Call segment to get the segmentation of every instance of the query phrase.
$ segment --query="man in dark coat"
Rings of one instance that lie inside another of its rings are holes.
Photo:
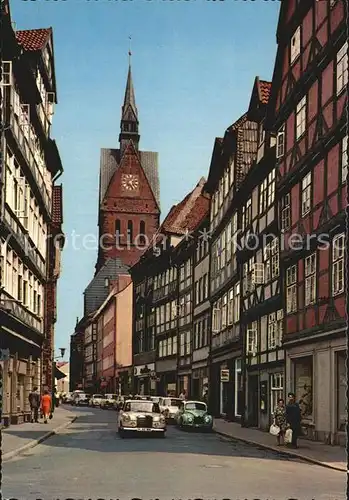
[[[291,447],[298,448],[297,442],[298,438],[301,434],[301,412],[299,404],[296,402],[294,393],[290,392],[288,395],[288,403],[286,407],[286,420],[288,424],[292,431],[292,440]]]
[[[34,420],[37,424],[38,420],[38,414],[40,406],[40,396],[38,392],[38,388],[34,387],[32,392],[30,392],[29,397],[29,401],[31,412],[31,421],[33,424]]]

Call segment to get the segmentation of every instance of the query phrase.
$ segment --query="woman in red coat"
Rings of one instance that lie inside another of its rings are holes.
[[[41,399],[41,408],[44,418],[44,423],[46,423],[51,411],[52,400],[50,395],[48,391],[46,389]]]

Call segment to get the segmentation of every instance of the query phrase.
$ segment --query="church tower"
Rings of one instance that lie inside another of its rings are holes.
[[[131,266],[135,264],[151,242],[159,227],[160,211],[160,196],[158,166],[158,152],[140,151],[139,146],[140,141],[138,111],[136,105],[135,95],[130,60],[124,98],[121,114],[119,145],[118,149],[101,149],[99,197],[99,247],[96,268],[96,273],[102,268],[108,258],[120,258],[124,265]]]

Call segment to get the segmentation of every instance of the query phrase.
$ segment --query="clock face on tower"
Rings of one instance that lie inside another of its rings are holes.
[[[123,174],[121,179],[122,187],[125,191],[137,191],[139,187],[139,182],[138,177],[137,175],[129,174]]]

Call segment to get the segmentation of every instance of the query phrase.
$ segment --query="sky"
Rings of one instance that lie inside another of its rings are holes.
[[[97,235],[98,194],[100,155],[100,148],[118,148],[121,111],[128,69],[129,36],[131,36],[132,69],[141,133],[140,149],[159,152],[161,211],[163,219],[173,204],[178,203],[196,184],[202,176],[207,177],[215,138],[223,136],[226,128],[247,111],[255,76],[271,81],[276,53],[276,30],[280,1],[229,0],[223,1],[197,0],[11,0],[11,13],[16,30],[52,27],[58,102],[55,112],[51,136],[57,141],[65,173],[58,181],[63,183],[64,197],[64,231],[67,239],[62,258],[62,272],[58,287],[58,319],[56,324],[55,345],[57,353],[60,347],[65,347],[69,356],[70,335],[74,332],[76,318],[83,316],[83,291],[93,277],[97,253],[96,245],[82,245],[83,235]]]

